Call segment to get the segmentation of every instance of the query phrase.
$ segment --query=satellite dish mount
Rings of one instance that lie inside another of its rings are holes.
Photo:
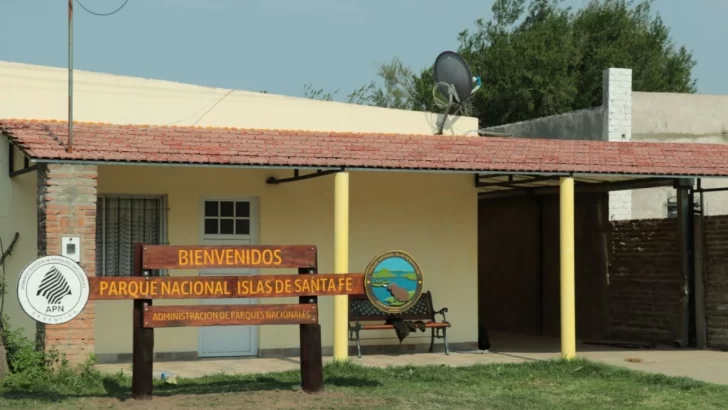
[[[436,59],[433,69],[436,83],[433,89],[433,96],[436,104],[445,109],[442,119],[438,123],[437,135],[441,135],[443,131],[446,120],[452,108],[457,105],[456,113],[462,108],[461,104],[468,100],[481,86],[481,77],[474,77],[466,61],[457,53],[450,51],[444,51]],[[437,91],[447,99],[445,101],[441,100],[438,96]]]

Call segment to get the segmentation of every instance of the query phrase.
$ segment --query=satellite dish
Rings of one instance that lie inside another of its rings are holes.
[[[448,85],[452,85],[456,92],[453,97],[459,102],[463,101],[469,97],[473,89],[473,77],[470,69],[466,61],[457,53],[450,51],[445,51],[438,56],[434,65],[434,76],[438,86],[438,90],[447,98],[449,98],[450,88]]]
[[[442,120],[438,126],[438,134],[441,134],[448,114],[453,105],[462,103],[471,97],[472,94],[480,88],[481,84],[480,77],[473,77],[472,73],[467,63],[459,54],[452,51],[444,51],[436,58],[433,69],[436,83],[435,87],[440,94],[447,98],[447,102],[440,102],[436,96],[435,101],[446,110]]]

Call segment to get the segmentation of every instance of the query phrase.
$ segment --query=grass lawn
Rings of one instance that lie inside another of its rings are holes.
[[[372,368],[351,364],[328,365],[325,369],[325,393],[310,396],[300,391],[298,371],[256,375],[234,376],[221,375],[194,379],[180,379],[177,385],[156,384],[154,400],[141,402],[130,399],[130,379],[126,376],[101,376],[92,372],[83,376],[55,376],[32,384],[11,378],[5,381],[0,400],[0,409],[150,409],[163,410],[176,408],[231,409],[251,408],[266,409],[344,409],[348,408],[389,409],[632,409],[728,409],[728,386],[714,385],[691,380],[637,372],[578,359],[573,361],[543,361],[520,364],[494,364],[455,368],[442,366],[381,368]]]

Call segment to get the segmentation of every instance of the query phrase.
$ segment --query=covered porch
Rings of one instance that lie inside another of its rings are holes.
[[[466,175],[433,175],[385,172],[378,173],[354,172],[345,173],[350,185],[344,223],[335,219],[342,214],[336,207],[337,180],[342,174],[328,175],[283,183],[267,183],[272,178],[288,178],[294,176],[292,170],[275,170],[231,168],[98,165],[98,196],[100,200],[97,228],[112,242],[117,235],[128,236],[127,242],[138,240],[176,244],[242,244],[283,245],[312,244],[318,248],[319,273],[363,272],[370,261],[379,254],[394,249],[404,249],[416,258],[425,274],[425,290],[432,291],[435,303],[457,312],[457,323],[448,335],[452,346],[459,348],[475,348],[477,318],[474,308],[477,301],[477,289],[469,289],[468,284],[477,280],[476,247],[477,225],[475,221],[477,211],[474,187]],[[156,329],[155,350],[158,358],[183,360],[230,356],[277,356],[298,354],[298,326],[232,326],[228,327],[192,327]],[[95,352],[102,361],[129,361],[132,346],[131,325],[131,301],[96,301]],[[319,300],[324,355],[332,355],[335,347],[336,296],[321,296]],[[109,275],[128,271],[124,264],[127,259],[105,251],[100,240],[97,246],[97,273]],[[134,228],[143,220],[142,207],[147,206],[147,215],[155,215],[160,202],[166,210],[160,238],[150,229],[144,231]],[[393,331],[376,331],[366,334],[364,344],[365,351],[375,344],[380,350],[398,342]],[[296,303],[297,298],[261,298],[253,299],[199,301],[203,303]],[[276,269],[214,272],[218,274],[293,274],[296,270]],[[429,341],[429,334],[417,333],[404,340],[411,348],[423,348]],[[337,254],[337,227],[349,227],[348,244]],[[204,275],[212,272],[189,270],[175,270],[157,273],[184,276]],[[191,301],[160,301],[154,304],[187,304]],[[344,268],[337,269],[336,262],[348,258]],[[125,227],[115,219],[135,221]],[[99,254],[108,256],[104,266]],[[421,204],[415,209],[408,208],[411,203]],[[347,320],[347,305],[342,312]]]
[[[63,122],[0,121],[0,128],[38,171],[38,253],[60,254],[61,236],[81,236],[82,265],[88,274],[125,275],[124,263],[132,262],[123,245],[110,253],[106,249],[116,233],[116,241],[185,244],[233,241],[267,244],[313,244],[319,247],[319,270],[340,273],[361,271],[378,253],[401,248],[414,256],[423,269],[426,290],[431,290],[437,308],[447,306],[453,327],[448,333],[453,350],[472,350],[482,343],[483,326],[478,324],[479,293],[478,244],[478,192],[490,187],[511,185],[524,176],[557,184],[544,188],[558,194],[558,246],[553,246],[549,257],[558,262],[559,355],[570,358],[577,354],[576,325],[575,259],[582,244],[575,243],[575,196],[587,178],[604,192],[628,184],[663,184],[690,177],[728,177],[728,147],[684,144],[631,143],[414,135],[397,135],[96,124],[75,123],[74,150],[66,149],[67,127]],[[131,302],[90,303],[82,317],[65,325],[45,327],[43,334],[47,344],[78,355],[89,351],[112,361],[123,361],[131,351]],[[206,334],[198,328],[165,329],[156,336],[159,360],[232,355],[226,346],[214,354],[200,354],[203,341],[235,340],[238,355],[291,354],[298,348],[294,328],[270,327],[225,330],[242,334]],[[320,299],[324,353],[340,359],[348,357],[347,324],[347,298],[340,296]],[[373,333],[364,345],[398,344],[393,332]],[[504,238],[511,235],[507,221],[496,221]],[[147,205],[158,218],[154,224],[147,220]],[[250,341],[243,352],[239,340]],[[145,212],[135,214],[134,202]],[[417,344],[419,339],[412,337],[406,343]],[[181,275],[206,274],[180,271]],[[118,217],[114,231],[112,213]],[[516,255],[506,264],[519,262]]]

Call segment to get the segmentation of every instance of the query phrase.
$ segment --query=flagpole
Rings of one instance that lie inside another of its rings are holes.
[[[73,148],[73,0],[68,0],[68,143],[67,152],[72,152]]]

